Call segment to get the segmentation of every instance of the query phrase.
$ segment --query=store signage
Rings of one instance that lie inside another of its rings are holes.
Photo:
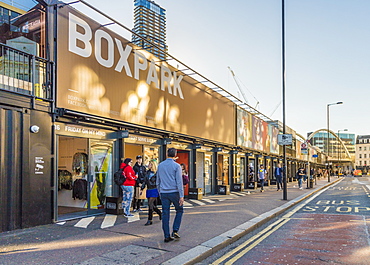
[[[127,130],[119,130],[121,131],[114,132],[107,134],[106,140],[107,139],[117,139],[128,138],[129,136],[129,131]]]
[[[79,126],[71,125],[55,124],[57,125],[54,125],[55,130],[61,132],[71,133],[75,135],[82,135],[88,137],[97,137],[101,138],[106,137],[107,133],[104,131],[98,129],[92,128],[83,127]]]
[[[43,157],[35,157],[35,174],[44,174],[44,164],[45,162]]]
[[[278,137],[278,144],[281,145],[292,145],[292,138],[293,140],[292,134],[279,134]]]
[[[222,148],[220,147],[216,147],[211,150],[214,152],[222,152]]]
[[[135,135],[131,135],[127,138],[126,142],[132,143],[145,144],[151,144],[157,141],[157,139],[141,136]]]
[[[126,45],[125,48],[120,39],[112,37],[108,32],[98,28],[94,33],[88,23],[81,18],[69,13],[69,51],[82,57],[89,58],[94,52],[94,57],[99,64],[107,68],[113,68],[115,61],[117,61],[114,70],[121,73],[124,67],[127,76],[132,77],[132,70],[133,70],[135,79],[140,80],[140,72],[148,70],[146,78],[146,83],[149,85],[154,82],[155,87],[164,91],[167,89],[169,94],[181,97],[179,98],[184,99],[183,93],[181,87],[182,75],[177,76],[177,71],[170,72],[172,71],[161,63],[159,72],[157,64],[153,59],[148,64],[148,60],[143,53],[136,51],[132,52],[132,46]],[[134,61],[133,68],[129,65],[129,58],[133,53]],[[103,46],[103,42],[107,43],[106,50],[102,50]],[[115,46],[119,53],[115,55]],[[106,54],[104,58],[101,54]],[[77,45],[81,43],[84,45]],[[82,32],[79,28],[83,29]]]
[[[318,156],[319,155],[316,154],[312,155],[313,158],[317,158]]]
[[[202,145],[200,149],[203,151],[210,152],[212,152],[212,148],[203,146]]]

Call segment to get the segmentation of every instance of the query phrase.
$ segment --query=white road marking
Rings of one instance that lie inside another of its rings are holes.
[[[133,217],[127,217],[128,219],[128,223],[138,221],[140,220],[140,217],[138,213],[135,213]]]
[[[189,200],[192,202],[199,205],[206,205],[206,204],[200,201],[196,200]]]
[[[56,223],[58,225],[63,225],[67,222],[65,221]]]
[[[240,196],[247,196],[243,193],[235,192],[232,193]]]
[[[202,200],[212,204],[216,202],[209,199],[202,199]]]
[[[184,206],[185,207],[193,206],[193,205],[186,201],[185,200],[183,204]]]
[[[79,221],[79,222],[74,225],[76,227],[83,228],[87,228],[87,226],[96,218],[94,217],[86,217],[88,218],[84,218]]]
[[[109,227],[115,226],[113,225],[115,224],[117,217],[117,215],[106,214],[102,223],[101,226],[102,229]]]

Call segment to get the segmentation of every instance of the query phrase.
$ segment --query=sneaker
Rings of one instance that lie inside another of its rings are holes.
[[[174,240],[174,238],[170,237],[168,237],[164,239],[164,242],[167,243]]]
[[[134,217],[134,215],[133,214],[129,214],[124,217]]]
[[[301,186],[299,189],[303,189]]]
[[[177,231],[176,231],[172,232],[171,238],[172,237],[175,239],[180,239],[180,236]]]
[[[140,207],[137,211],[142,212],[143,211]]]
[[[137,209],[134,209],[133,212],[137,212]]]

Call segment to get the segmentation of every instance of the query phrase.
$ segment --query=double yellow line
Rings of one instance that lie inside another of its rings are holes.
[[[307,199],[302,203],[297,206],[292,210],[286,213],[283,217],[267,227],[259,233],[249,239],[231,251],[227,253],[212,263],[212,265],[217,265],[223,263],[226,259],[225,265],[229,265],[234,263],[257,245],[282,226],[292,219],[306,219],[313,220],[313,218],[291,218],[292,216],[315,198],[332,186],[329,186],[319,191],[313,196]],[[334,186],[340,183],[342,179],[337,182]]]
[[[213,265],[217,265],[228,259],[229,259],[226,263],[223,264],[228,265],[229,265],[234,263],[257,245],[274,232],[290,220],[291,219],[281,219],[277,221],[270,225],[262,231],[249,239],[239,246],[226,254],[211,264]],[[228,258],[232,257],[231,259]]]

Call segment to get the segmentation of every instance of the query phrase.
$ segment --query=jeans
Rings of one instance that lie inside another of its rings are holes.
[[[300,177],[299,179],[298,177],[298,183],[300,189],[302,186],[302,177]]]
[[[183,206],[180,206],[179,203],[180,197],[178,192],[174,192],[172,193],[161,193],[160,195],[162,203],[162,228],[164,233],[164,237],[166,238],[170,237],[170,230],[169,226],[170,214],[170,208],[171,202],[175,205],[176,215],[173,224],[173,231],[179,231],[179,230],[181,223],[183,212]]]
[[[264,187],[265,179],[260,179],[261,190],[264,190]]]
[[[134,187],[132,186],[123,186],[123,185],[121,186],[123,193],[123,199],[122,203],[124,214],[129,215],[130,213],[131,202],[132,202],[134,191]]]
[[[282,189],[282,177],[283,176],[280,175],[276,176],[277,189],[280,190],[278,189]]]

